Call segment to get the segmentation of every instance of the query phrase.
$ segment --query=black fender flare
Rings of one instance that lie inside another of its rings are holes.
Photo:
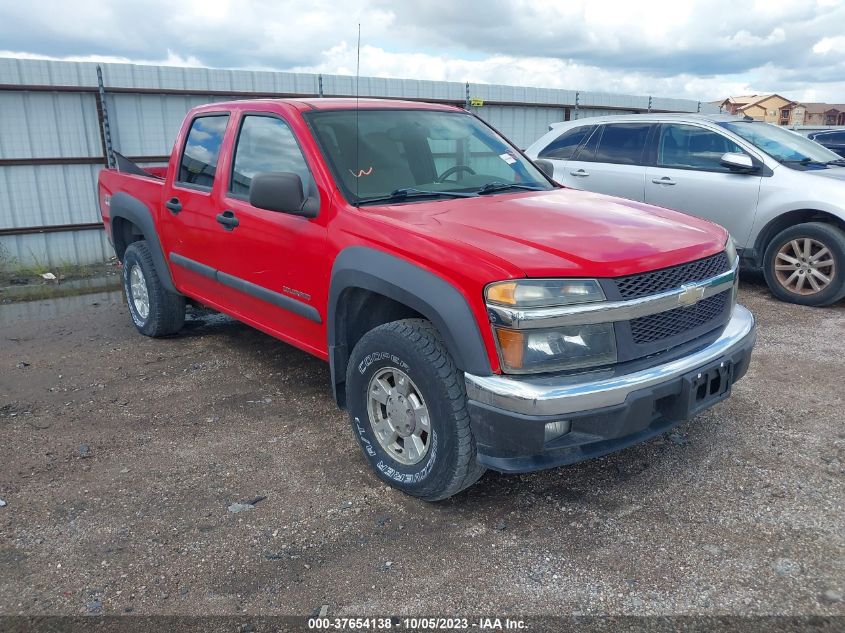
[[[112,244],[116,244],[117,237],[114,232],[114,218],[122,218],[136,225],[142,232],[150,250],[155,268],[159,278],[167,290],[173,293],[178,293],[173,283],[169,268],[162,249],[151,210],[140,200],[124,192],[118,192],[112,195],[109,210],[109,215],[111,219]]]
[[[371,291],[408,306],[432,322],[439,332],[458,368],[465,372],[480,375],[492,375],[489,358],[477,321],[464,296],[451,284],[442,278],[405,260],[375,249],[366,247],[348,247],[339,253],[333,265],[330,283],[327,328],[330,368],[336,400],[342,404],[344,395],[337,389],[345,380],[345,370],[351,350],[346,349],[346,342],[338,340],[338,332],[342,330],[342,317],[337,307],[344,290],[355,288]]]

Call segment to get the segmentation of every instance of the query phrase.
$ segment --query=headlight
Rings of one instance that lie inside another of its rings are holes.
[[[605,296],[597,280],[593,279],[524,279],[492,283],[486,289],[486,300],[490,303],[518,308],[525,307],[540,307],[559,306],[604,300]]]
[[[494,330],[504,372],[511,373],[527,373],[582,368],[614,363],[617,359],[615,333],[612,323],[570,326],[550,329],[513,329],[495,326]],[[518,309],[545,308],[603,301],[605,297],[597,279],[521,279],[493,283],[486,287],[485,296],[488,304]]]
[[[613,325],[609,323],[569,326],[553,329],[537,329],[515,330],[498,327],[494,328],[504,370],[509,373],[527,373],[582,368],[615,363],[617,358],[615,335]]]

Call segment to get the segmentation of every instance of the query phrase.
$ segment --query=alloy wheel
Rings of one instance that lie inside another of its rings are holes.
[[[142,270],[140,266],[136,264],[131,267],[129,274],[130,298],[137,313],[145,321],[149,315],[150,309],[149,296],[146,281]]]
[[[397,368],[387,367],[377,372],[370,381],[368,389],[368,410],[370,423],[381,447],[395,460],[406,465],[418,464],[428,453],[431,436],[431,427],[428,409],[420,391],[407,374]]]
[[[826,245],[815,239],[807,237],[800,237],[790,240],[782,245],[775,256],[774,269],[776,279],[786,290],[792,293],[802,295],[813,295],[823,291],[832,283],[836,274],[836,264],[833,255]]]

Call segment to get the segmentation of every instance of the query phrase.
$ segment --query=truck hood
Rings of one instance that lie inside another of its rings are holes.
[[[389,221],[404,223],[407,229],[426,234],[433,239],[451,241],[456,248],[465,245],[490,257],[493,263],[512,270],[515,266],[527,277],[560,276],[614,277],[668,267],[708,256],[723,250],[728,233],[716,224],[669,210],[609,196],[569,189],[558,189],[553,191],[515,193],[378,207],[371,210]]]

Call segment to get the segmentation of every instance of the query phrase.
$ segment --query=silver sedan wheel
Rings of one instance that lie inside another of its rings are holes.
[[[431,431],[429,413],[424,400],[419,390],[407,374],[396,368],[388,367],[377,372],[370,381],[368,389],[368,409],[370,424],[381,447],[395,460],[406,465],[414,465],[421,461],[429,450]]]
[[[143,320],[147,319],[150,309],[149,300],[149,296],[145,278],[141,268],[137,263],[131,267],[129,273],[130,299],[137,313]]]
[[[836,273],[835,261],[831,252],[821,241],[806,237],[793,239],[781,246],[775,258],[775,275],[779,283],[790,292],[801,295],[813,295],[825,290],[832,282]]]

